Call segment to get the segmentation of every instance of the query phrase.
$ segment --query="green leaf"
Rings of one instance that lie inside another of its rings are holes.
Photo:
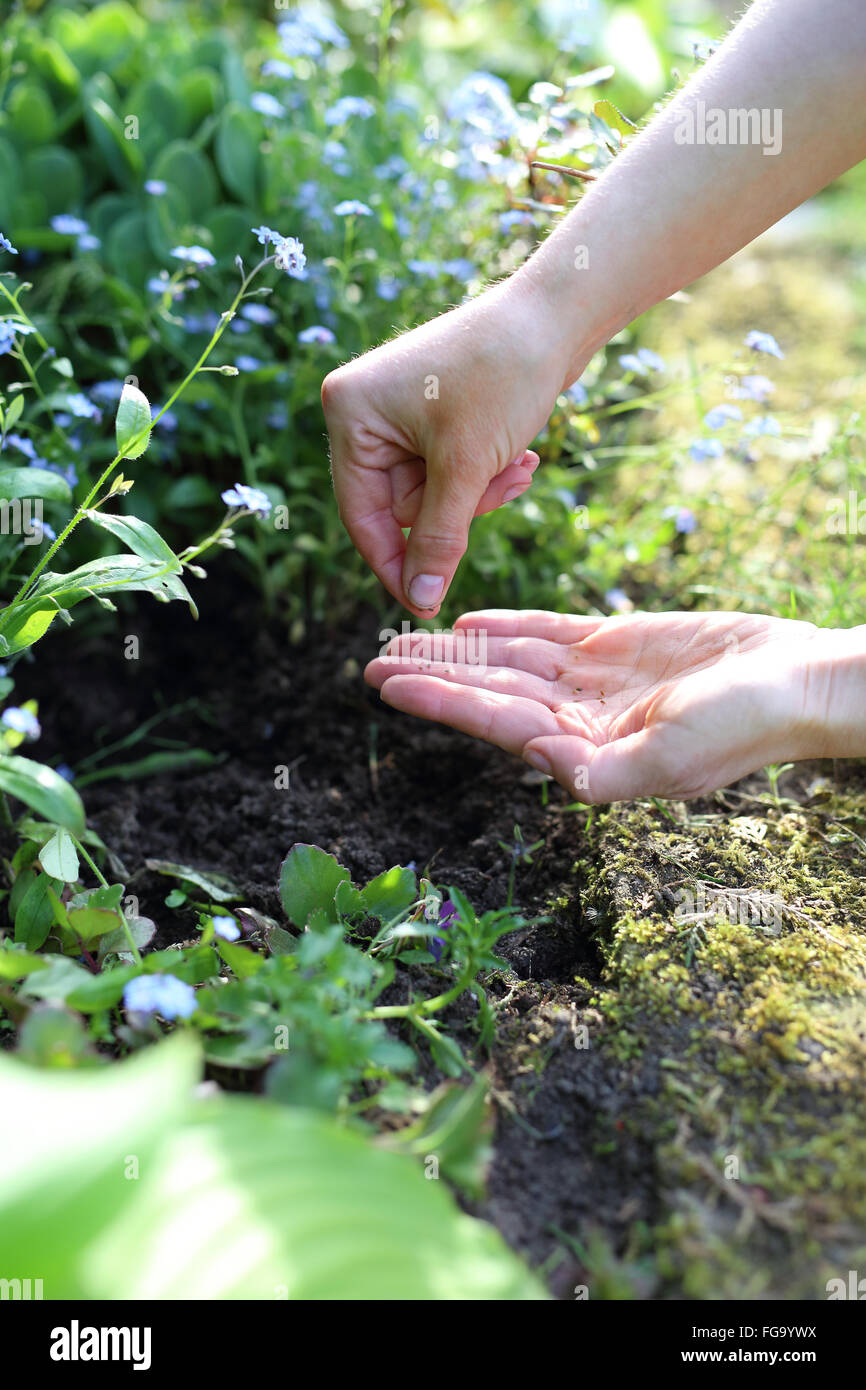
[[[145,861],[147,868],[154,872],[177,878],[203,890],[210,900],[217,903],[229,902],[238,899],[241,895],[239,888],[225,875],[214,872],[205,873],[189,866],[162,860],[149,859]]]
[[[56,919],[55,908],[50,895],[57,882],[45,873],[34,875],[23,895],[15,913],[14,940],[29,951],[36,951],[44,944]]]
[[[4,433],[12,429],[17,422],[23,412],[24,398],[23,393],[19,392],[11,401],[4,413],[3,426]]]
[[[248,978],[258,973],[265,961],[264,957],[244,946],[217,938],[216,943],[220,955],[238,979]]]
[[[77,791],[52,769],[28,759],[14,755],[0,758],[0,790],[24,802],[47,820],[69,831],[80,838],[85,828],[85,815],[83,805]]]
[[[335,913],[335,895],[339,884],[349,880],[348,871],[332,856],[313,845],[295,844],[281,866],[279,882],[280,898],[287,918],[298,927],[305,927],[311,913],[317,908],[331,914]]]
[[[521,1300],[545,1298],[544,1291],[493,1228],[459,1210],[442,1182],[427,1181],[419,1162],[383,1150],[328,1117],[255,1098],[194,1099],[193,1086],[199,1074],[199,1054],[181,1036],[110,1067],[67,1071],[36,1070],[0,1053],[0,1089],[3,1095],[4,1143],[0,1150],[0,1269],[37,1270],[54,1299],[319,1300]]]
[[[71,498],[71,489],[64,479],[49,470],[36,467],[20,466],[1,466],[0,471],[0,497],[8,499],[41,497],[45,500],[66,502]]]
[[[262,134],[261,121],[249,107],[231,101],[222,111],[217,129],[214,147],[218,171],[228,189],[245,203],[255,206],[259,195],[260,142]]]
[[[79,861],[75,845],[68,832],[59,828],[42,848],[39,858],[45,872],[54,878],[69,883],[77,882],[79,874]]]
[[[0,980],[19,980],[34,972],[47,968],[48,962],[45,957],[22,951],[14,950],[8,947],[0,947]]]
[[[121,395],[116,418],[116,437],[118,453],[126,458],[135,459],[144,453],[150,441],[151,423],[151,415],[150,406],[146,396],[135,386],[125,382]]]
[[[371,915],[385,921],[393,918],[404,911],[414,902],[418,895],[417,885],[415,873],[410,869],[399,866],[395,866],[371,880],[360,893],[364,909]]]
[[[93,906],[67,910],[68,926],[85,944],[114,931],[118,926],[117,912]]]

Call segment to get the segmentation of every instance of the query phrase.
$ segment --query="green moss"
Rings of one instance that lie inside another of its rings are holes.
[[[824,1297],[826,1280],[861,1264],[866,1240],[866,939],[862,876],[866,854],[850,831],[866,819],[866,781],[860,773],[860,785],[794,807],[756,802],[749,817],[729,815],[715,806],[699,815],[677,807],[678,823],[654,806],[614,807],[593,819],[580,872],[585,882],[584,915],[598,923],[606,984],[593,1001],[606,1023],[602,1044],[624,1069],[635,1056],[657,1065],[658,1087],[638,1099],[628,1123],[652,1142],[663,1213],[653,1234],[653,1260],[668,1290],[696,1298]],[[721,906],[712,892],[731,892]],[[699,916],[682,916],[693,903]]]

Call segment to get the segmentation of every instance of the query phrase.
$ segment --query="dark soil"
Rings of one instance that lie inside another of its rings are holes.
[[[255,592],[210,581],[200,588],[198,624],[182,605],[155,606],[145,602],[108,618],[99,632],[64,631],[43,642],[38,664],[18,667],[17,697],[38,697],[45,730],[39,756],[72,764],[131,732],[156,713],[185,706],[155,727],[151,741],[112,755],[105,764],[129,761],[170,741],[208,750],[223,759],[218,766],[129,781],[110,779],[83,789],[89,820],[124,865],[127,891],[139,896],[140,911],[159,923],[158,947],[189,937],[192,917],[164,906],[172,881],[145,868],[147,859],[165,859],[227,874],[239,884],[245,903],[273,916],[281,915],[275,887],[281,860],[294,842],[311,842],[335,854],[361,882],[393,864],[413,862],[442,885],[457,885],[479,910],[505,906],[510,861],[498,842],[510,842],[517,823],[528,843],[544,840],[531,865],[518,868],[514,902],[526,917],[546,914],[547,921],[504,937],[500,949],[518,979],[499,1015],[498,1038],[490,1070],[498,1120],[486,1202],[479,1208],[535,1266],[550,1257],[555,1287],[567,1297],[579,1267],[564,1258],[556,1229],[575,1234],[586,1218],[604,1227],[612,1240],[634,1219],[653,1219],[650,1153],[618,1131],[630,1095],[613,1063],[575,1048],[571,1023],[601,972],[591,924],[582,922],[575,871],[582,825],[555,786],[545,808],[538,776],[493,747],[388,710],[362,681],[363,665],[378,648],[379,619],[366,611],[350,630],[314,630],[292,646],[284,628],[263,621]],[[289,767],[289,789],[275,790],[275,768]],[[629,1085],[652,1089],[653,1078],[636,1072]],[[139,659],[127,660],[128,636],[138,637]]]

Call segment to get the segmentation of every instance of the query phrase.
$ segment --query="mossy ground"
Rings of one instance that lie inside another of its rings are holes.
[[[755,782],[695,809],[683,805],[614,807],[593,819],[579,876],[585,883],[583,917],[595,920],[605,962],[603,987],[589,1001],[592,1017],[604,1020],[596,1045],[616,1058],[622,1079],[652,1056],[661,1082],[654,1094],[633,1096],[624,1124],[653,1152],[659,1213],[651,1228],[632,1233],[631,1254],[636,1295],[649,1258],[658,1287],[689,1298],[825,1298],[826,1281],[863,1266],[866,1255],[866,998],[866,769],[852,768],[841,787],[799,769],[778,802]],[[628,1292],[629,1258],[612,1262]],[[726,899],[712,896],[721,887],[735,892]]]

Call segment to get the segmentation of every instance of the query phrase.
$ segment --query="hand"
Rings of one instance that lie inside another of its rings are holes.
[[[832,708],[832,663],[825,659],[829,634],[807,623],[733,612],[646,614],[598,619],[528,611],[491,610],[462,616],[450,637],[421,632],[395,639],[385,655],[371,662],[364,675],[388,704],[405,712],[439,721],[496,744],[549,773],[582,802],[603,803],[649,795],[680,799],[699,797],[770,763],[822,755]],[[843,692],[848,716],[864,695]]]
[[[539,457],[525,448],[545,423],[564,384],[553,343],[535,309],[535,297],[517,278],[337,369],[324,380],[322,397],[330,438],[334,486],[340,514],[354,544],[389,591],[420,617],[437,613],[466,547],[471,519],[512,499],[527,489]],[[402,527],[412,529],[407,543]]]

